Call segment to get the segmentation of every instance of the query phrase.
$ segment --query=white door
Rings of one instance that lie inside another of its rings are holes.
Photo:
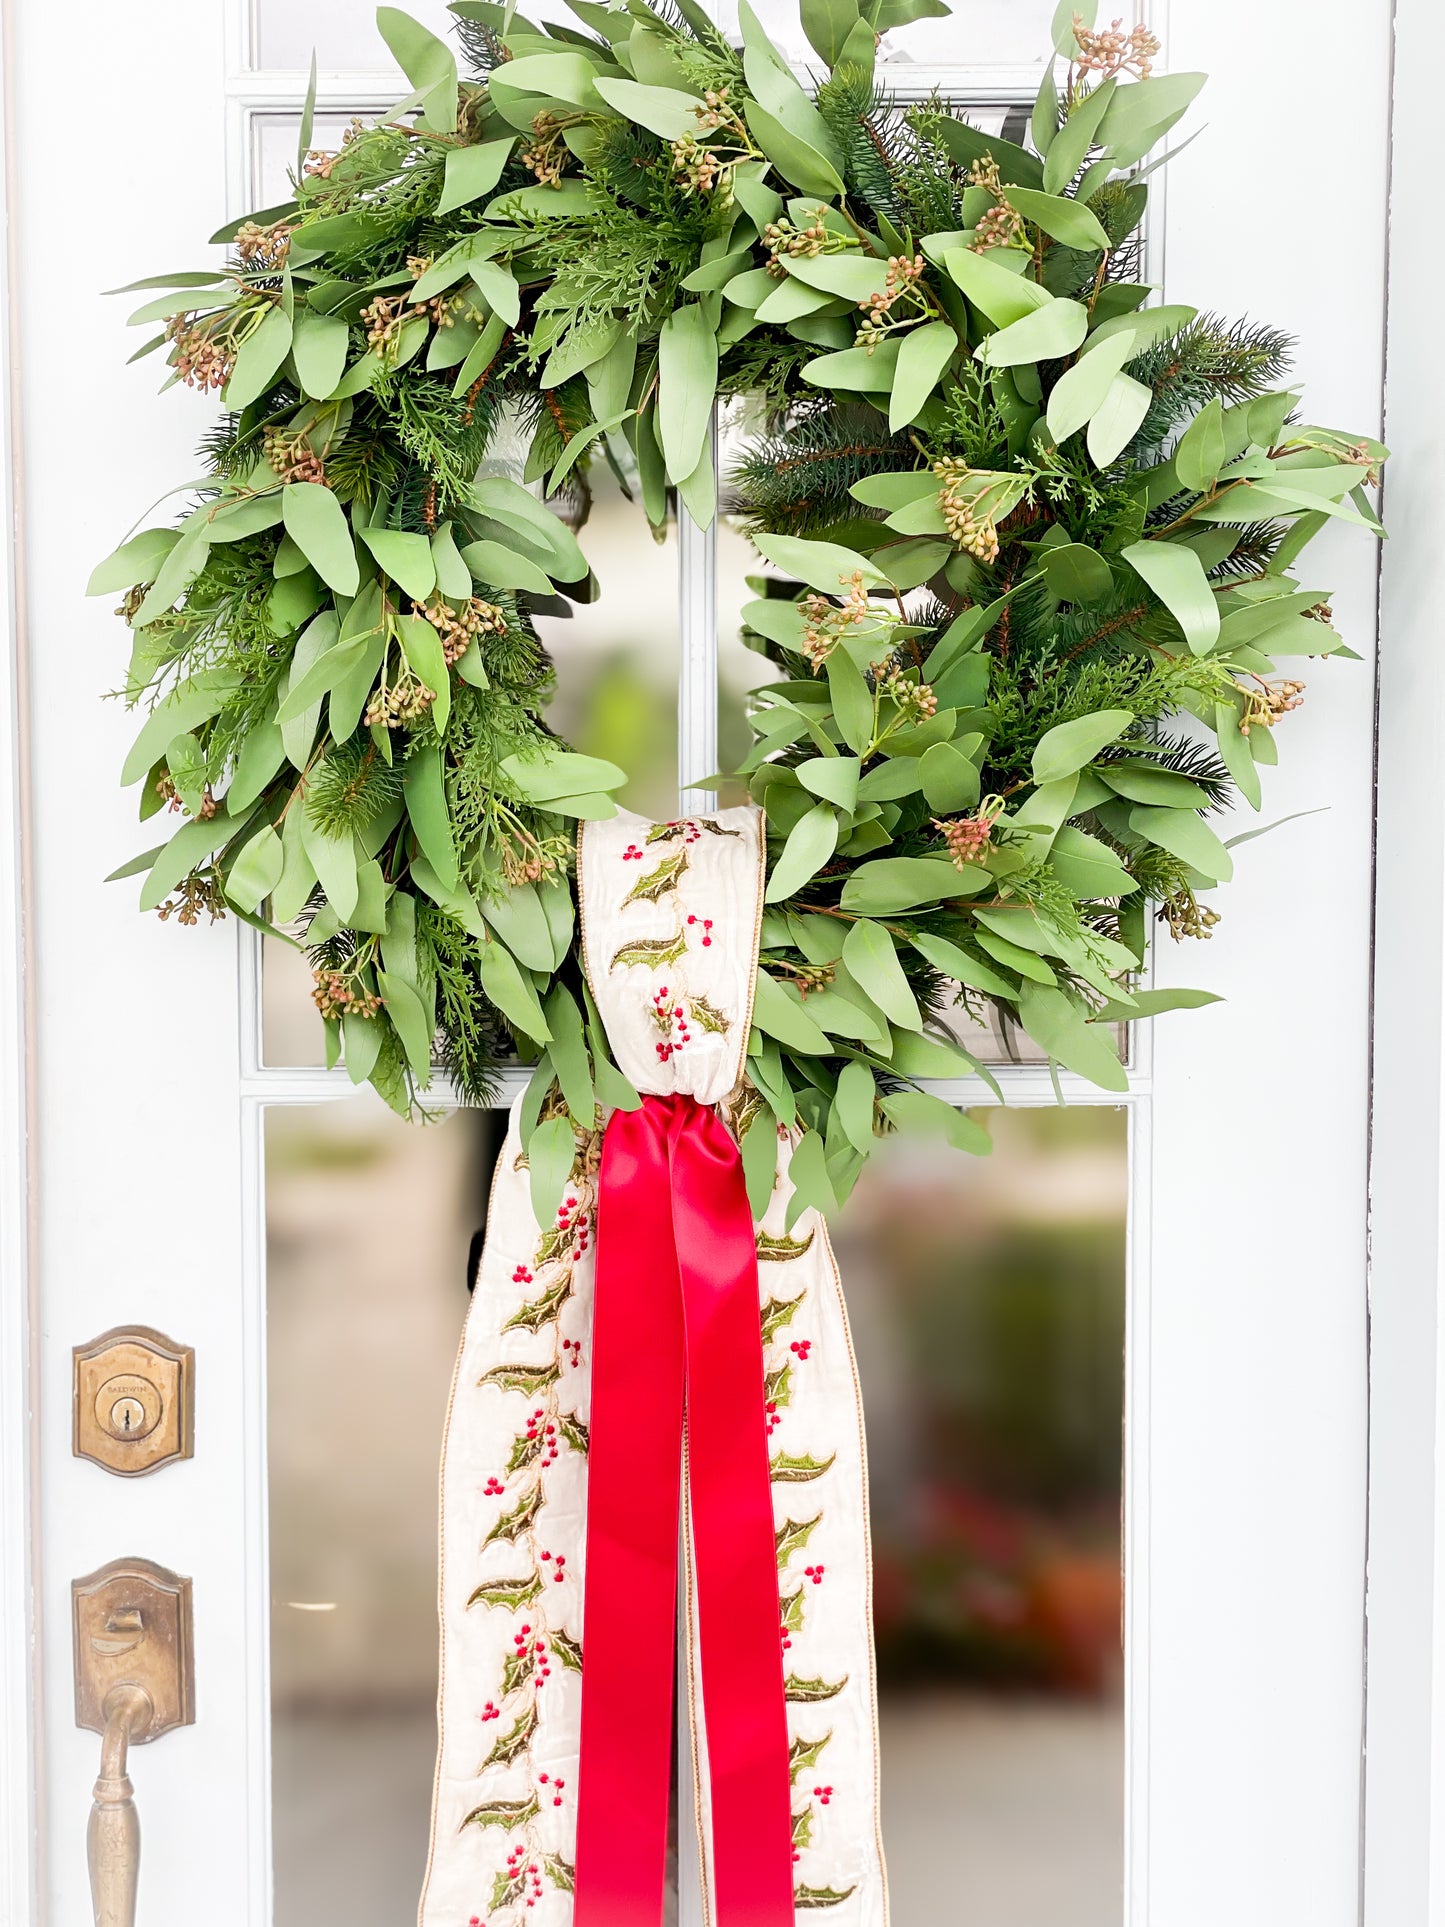
[[[3,1918],[17,1927],[89,1920],[85,1828],[100,1741],[75,1723],[71,1584],[119,1558],[147,1558],[192,1582],[196,1719],[135,1754],[143,1927],[204,1918],[217,1927],[404,1921],[425,1848],[410,1829],[430,1794],[422,1604],[430,1586],[430,1484],[469,1231],[479,1222],[490,1127],[475,1115],[405,1135],[308,1058],[303,991],[233,923],[183,932],[136,915],[129,890],[99,880],[135,848],[130,802],[114,785],[130,724],[100,697],[120,679],[121,630],[82,594],[90,563],[189,468],[209,407],[184,389],[156,401],[154,361],[126,370],[125,307],[98,291],[191,259],[220,220],[261,202],[293,151],[312,44],[321,64],[317,143],[401,94],[361,0],[80,0],[12,9],[7,28],[8,309],[14,648],[7,658],[3,884],[0,1215],[4,1574]],[[1064,1081],[1096,1121],[1059,1120],[1041,1067],[1000,1067],[1010,1105],[993,1176],[896,1172],[863,1198],[847,1249],[890,1527],[894,1601],[888,1822],[899,1927],[955,1918],[985,1927],[1345,1927],[1359,1918],[1367,1434],[1365,1268],[1374,559],[1364,541],[1320,544],[1340,624],[1364,660],[1319,673],[1270,791],[1269,818],[1334,805],[1250,846],[1205,956],[1160,955],[1160,980],[1206,981],[1229,1001],[1137,1039],[1123,1103]],[[1169,65],[1212,71],[1201,138],[1169,171],[1149,245],[1170,296],[1272,320],[1297,333],[1313,418],[1376,430],[1382,410],[1389,8],[1267,0],[1155,0]],[[714,708],[737,703],[728,611],[741,567],[737,540],[688,530],[661,552],[600,506],[588,545],[613,602],[569,644],[569,673],[615,727],[657,739],[678,687],[676,772],[652,771],[659,801],[716,765]],[[72,1349],[138,1324],[195,1351],[194,1455],[124,1481],[73,1450]],[[942,84],[996,115],[1032,98],[1053,0],[964,0],[955,18],[899,36],[899,86]],[[977,1267],[901,1321],[893,1298],[952,1247],[915,1242],[919,1222],[946,1206],[950,1238],[989,1246],[1006,1289],[984,1292]],[[928,1378],[928,1340],[1014,1365],[979,1392]],[[1034,1371],[1020,1252],[1058,1372]],[[1127,1585],[1123,1658],[1108,1658],[1118,1596],[1120,1490]],[[652,623],[641,658],[612,647],[630,603]],[[1073,1282],[1052,1297],[1038,1243],[1051,1227]],[[369,1235],[424,1200],[427,1236]]]

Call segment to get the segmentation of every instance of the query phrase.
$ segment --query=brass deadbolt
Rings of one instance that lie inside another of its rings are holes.
[[[117,1328],[74,1350],[74,1452],[123,1477],[145,1474],[172,1460],[189,1457],[192,1451],[194,1356],[191,1348],[178,1346],[151,1327]]]
[[[116,1440],[129,1441],[145,1438],[154,1430],[162,1415],[161,1393],[150,1380],[140,1376],[122,1375],[104,1381],[96,1394],[95,1414],[100,1426]]]

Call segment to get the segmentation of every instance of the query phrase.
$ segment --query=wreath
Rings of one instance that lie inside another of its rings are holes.
[[[537,1062],[525,1116],[594,1127],[597,1106],[639,1101],[612,1061],[575,950],[574,823],[611,814],[623,771],[570,749],[545,722],[552,673],[534,621],[597,593],[582,547],[590,465],[605,460],[659,531],[680,501],[702,525],[718,510],[710,428],[718,396],[746,408],[751,431],[724,498],[770,569],[745,612],[746,638],[781,674],[755,692],[745,780],[767,815],[768,874],[749,1068],[757,1117],[803,1135],[793,1165],[801,1208],[845,1197],[880,1132],[916,1123],[985,1149],[983,1132],[917,1081],[983,1071],[941,1021],[951,1003],[1026,1031],[1057,1065],[1122,1090],[1114,1026],[1209,996],[1138,988],[1151,917],[1177,937],[1207,937],[1216,918],[1199,893],[1231,876],[1231,854],[1209,819],[1239,797],[1257,808],[1278,722],[1304,690],[1276,661],[1346,652],[1325,597],[1291,572],[1329,519],[1381,532],[1367,493],[1386,451],[1369,438],[1301,424],[1281,332],[1147,299],[1139,274],[1150,152],[1187,109],[1204,76],[1151,73],[1157,42],[1063,6],[1025,146],[977,130],[943,99],[899,105],[874,66],[879,37],[940,0],[802,0],[803,25],[822,69],[806,90],[743,1],[738,47],[690,0],[569,0],[580,26],[537,26],[491,0],[454,0],[465,73],[447,44],[391,7],[377,21],[414,92],[333,152],[311,151],[308,104],[291,200],[221,230],[222,265],[139,283],[173,380],[218,393],[226,411],[205,444],[210,474],[177,524],[144,529],[97,568],[91,592],[122,591],[133,643],[124,699],[148,712],[123,770],[146,818],[179,812],[173,834],[115,874],[144,876],[141,905],[186,924],[225,909],[309,951],[329,1058],[409,1112],[440,1057],[466,1098],[483,1098],[501,1060]],[[686,866],[696,825],[673,823],[639,844],[635,895],[664,892]],[[528,440],[520,476],[487,459],[505,423]]]

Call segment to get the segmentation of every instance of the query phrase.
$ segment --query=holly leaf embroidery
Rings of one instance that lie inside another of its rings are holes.
[[[738,838],[743,834],[739,830],[726,828],[707,818],[697,819],[700,829],[719,838]]]
[[[791,1777],[794,1785],[802,1773],[817,1765],[822,1753],[832,1737],[831,1729],[818,1739],[810,1741],[799,1737],[792,1741],[789,1752]]]
[[[522,1873],[514,1873],[504,1868],[495,1875],[490,1904],[494,1911],[524,1898],[526,1890],[526,1873],[524,1865]]]
[[[740,1140],[746,1135],[754,1120],[763,1109],[765,1101],[752,1083],[744,1081],[737,1086],[726,1101],[734,1135]]]
[[[816,1459],[810,1455],[791,1455],[781,1452],[770,1460],[770,1475],[773,1483],[795,1483],[808,1482],[821,1476],[830,1469],[836,1458],[836,1454],[831,1455],[826,1461]]]
[[[558,1422],[560,1435],[572,1449],[585,1457],[589,1448],[589,1433],[586,1423],[575,1414],[559,1413]]]
[[[537,1244],[532,1263],[533,1270],[539,1272],[571,1246],[576,1236],[575,1230],[569,1227],[553,1227],[543,1232]],[[577,1169],[574,1164],[574,1176]]]
[[[783,1568],[793,1553],[805,1547],[812,1533],[821,1521],[822,1511],[807,1521],[786,1520],[775,1531],[775,1541],[779,1570]]]
[[[537,1298],[526,1303],[504,1323],[502,1330],[523,1329],[535,1334],[554,1320],[572,1293],[572,1274],[569,1266]]]
[[[503,1696],[516,1692],[530,1681],[535,1669],[535,1653],[533,1644],[529,1643],[508,1655],[504,1665],[502,1681]]]
[[[829,1888],[816,1888],[800,1885],[794,1889],[794,1905],[800,1909],[819,1909],[833,1907],[845,1901],[856,1891],[855,1887],[840,1891]]]
[[[799,1632],[803,1629],[804,1619],[804,1605],[803,1588],[801,1584],[794,1592],[780,1595],[781,1627],[789,1633]]]
[[[705,1031],[725,1036],[731,1031],[731,1020],[704,996],[695,995],[688,998],[693,1020]]]
[[[533,1524],[543,1504],[543,1492],[540,1482],[531,1487],[511,1510],[501,1515],[483,1541],[484,1546],[500,1540],[514,1542]]]
[[[765,1375],[765,1396],[768,1402],[777,1406],[784,1406],[790,1403],[791,1395],[791,1360]]]
[[[807,1294],[802,1293],[790,1300],[769,1298],[761,1309],[762,1337],[764,1344],[768,1343],[778,1332],[790,1323],[794,1314]]]
[[[810,1805],[792,1814],[792,1843],[795,1850],[805,1849],[811,1844],[812,1838],[814,1815],[813,1810]]]
[[[484,1827],[494,1826],[512,1829],[525,1825],[537,1816],[540,1810],[537,1797],[533,1794],[523,1801],[492,1800],[470,1811],[460,1824],[459,1831],[469,1825]]]
[[[582,1648],[579,1642],[563,1631],[556,1631],[551,1634],[551,1650],[559,1658],[566,1669],[580,1673],[582,1669]]]
[[[540,1717],[534,1700],[526,1709],[507,1733],[499,1736],[483,1763],[483,1770],[489,1766],[510,1764],[526,1751],[538,1727]]]
[[[508,1472],[513,1473],[533,1463],[541,1452],[543,1441],[541,1434],[525,1434],[516,1435],[507,1463]]]
[[[554,1362],[540,1365],[520,1364],[498,1366],[486,1371],[478,1381],[479,1385],[493,1384],[502,1389],[534,1395],[557,1381],[560,1376],[560,1367]]]
[[[541,1596],[542,1584],[540,1576],[535,1570],[524,1579],[505,1578],[482,1582],[474,1590],[467,1601],[468,1607],[480,1604],[510,1610],[519,1610],[531,1604]]]
[[[791,1703],[806,1704],[820,1703],[836,1696],[849,1683],[847,1674],[836,1683],[820,1679],[804,1679],[790,1673],[785,1680],[785,1699]]]
[[[687,850],[683,848],[663,858],[656,868],[640,877],[623,899],[623,907],[634,902],[656,903],[665,895],[676,889],[680,879],[689,866]]]
[[[612,958],[609,969],[614,970],[620,966],[645,966],[654,970],[675,962],[686,953],[686,939],[684,931],[680,929],[673,938],[649,938],[637,939],[619,948]]]
[[[787,1235],[777,1236],[760,1231],[757,1236],[757,1257],[761,1261],[785,1262],[801,1256],[809,1249],[816,1233],[810,1231],[804,1239],[798,1240]]]
[[[543,1854],[543,1868],[555,1887],[564,1892],[573,1892],[575,1888],[575,1868],[558,1854]]]

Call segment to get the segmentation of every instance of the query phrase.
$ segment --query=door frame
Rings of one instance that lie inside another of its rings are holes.
[[[0,1916],[1,1927],[27,1927],[35,1915],[37,1887],[39,1684],[36,1657],[37,1632],[33,1396],[35,1374],[32,1246],[35,1230],[31,1179],[34,1133],[30,1049],[32,1040],[27,905],[30,858],[27,734],[28,695],[16,506],[21,494],[21,450],[13,401],[15,378],[11,293],[15,267],[15,225],[5,217],[0,255],[0,531],[0,810]],[[13,64],[10,56],[10,0],[0,3],[0,211],[8,215],[13,169],[11,147]]]
[[[1378,698],[1370,1332],[1371,1393],[1367,1615],[1368,1644],[1362,1908],[1363,1927],[1445,1923],[1445,1541],[1445,1320],[1445,1237],[1441,1192],[1445,1161],[1445,813],[1438,778],[1445,727],[1445,662],[1436,639],[1445,575],[1438,533],[1445,510],[1445,405],[1429,320],[1445,292],[1439,261],[1415,243],[1428,204],[1439,109],[1431,83],[1445,49],[1441,17],[1431,0],[1395,0],[1393,90],[1385,437],[1392,448],[1383,507],[1392,535],[1381,560],[1381,630],[1398,645],[1382,652]]]

